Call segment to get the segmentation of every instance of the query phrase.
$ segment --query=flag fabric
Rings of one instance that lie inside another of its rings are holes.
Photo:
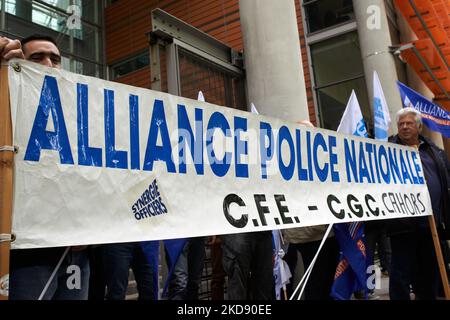
[[[177,262],[179,258],[188,239],[186,238],[182,238],[178,239],[171,239],[163,241],[165,250],[167,256],[168,272],[167,278],[164,285],[163,291],[161,296],[166,297],[168,292],[167,292],[169,284]]]
[[[277,300],[281,300],[281,295],[280,293],[282,288],[286,293],[286,285],[290,283],[290,279],[292,276],[288,265],[286,261],[282,259],[284,256],[288,246],[283,246],[281,241],[282,237],[280,230],[273,230],[272,232],[274,251],[274,264],[273,271],[275,283],[275,291]]]
[[[335,235],[340,247],[340,258],[336,271],[331,293],[331,297],[338,300],[348,300],[354,292],[360,291],[364,291],[364,296],[367,297],[367,288],[366,284],[367,278],[367,263],[364,236],[364,224],[360,222],[346,223],[334,224],[333,228]],[[368,137],[367,130],[355,92],[354,93],[353,89],[337,131],[341,133],[345,133],[363,137]]]
[[[259,113],[256,108],[254,104],[252,102],[251,104],[251,113],[258,114],[259,114]]]
[[[159,263],[159,241],[144,241],[140,243],[144,254],[150,264],[152,268],[153,290],[155,300],[158,300],[159,286],[159,273],[158,269]],[[182,251],[187,240],[186,238],[181,238],[179,239],[175,239],[163,240],[163,243],[167,257],[168,267],[169,270],[162,294],[163,298],[166,294],[166,293],[171,276],[175,268],[176,263]]]
[[[391,121],[389,111],[384,94],[382,88],[378,75],[376,71],[374,71],[373,76],[373,92],[374,98],[373,102],[374,114],[374,127],[375,139],[385,141],[389,140],[388,139],[389,125]]]
[[[421,113],[423,122],[429,129],[441,133],[444,137],[450,138],[450,113],[432,102],[417,92],[402,83],[397,80],[397,85],[400,92],[401,97],[404,107],[411,107],[415,109]]]
[[[340,247],[340,259],[337,267],[331,292],[331,297],[337,300],[349,300],[354,292],[363,291],[366,299],[368,294],[367,285],[367,259],[366,248],[364,238],[364,224],[360,222],[354,222],[352,223],[342,223],[334,225],[334,233]]]
[[[153,290],[154,300],[158,300],[159,287],[158,283],[158,279],[159,273],[158,274],[159,256],[159,241],[144,241],[140,243],[140,244],[145,257],[151,266],[152,270]]]
[[[337,132],[350,134],[363,137],[369,137],[367,132],[365,123],[362,115],[360,106],[355,93],[353,89],[349,99],[345,110],[338,128]]]
[[[198,92],[198,96],[197,100],[203,102],[205,102],[205,99],[203,94],[202,91],[200,91]]]

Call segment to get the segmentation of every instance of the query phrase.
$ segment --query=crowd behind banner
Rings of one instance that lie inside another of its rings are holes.
[[[413,177],[411,165],[423,168],[423,173],[430,196],[430,203],[425,200],[408,203],[392,196],[390,204],[400,212],[402,206],[431,207],[433,212],[419,217],[367,221],[349,220],[343,224],[333,222],[334,226],[318,225],[285,228],[273,233],[269,225],[262,231],[244,229],[240,232],[226,233],[217,225],[214,236],[201,235],[163,241],[165,261],[160,261],[160,244],[158,240],[116,242],[104,244],[58,247],[33,248],[34,239],[21,244],[32,248],[11,250],[9,299],[97,299],[122,300],[126,298],[129,270],[133,271],[139,299],[198,300],[205,263],[205,247],[209,248],[212,260],[211,299],[247,300],[300,299],[313,300],[346,299],[366,299],[372,297],[377,283],[378,262],[384,275],[389,275],[390,299],[436,299],[449,289],[442,285],[429,221],[435,221],[442,245],[442,252],[448,264],[448,244],[450,225],[450,211],[448,190],[450,165],[444,153],[420,133],[423,124],[420,112],[407,107],[397,114],[398,135],[389,138],[390,142],[415,148],[420,155],[420,166],[414,160],[402,162],[403,188],[414,190],[421,176]],[[102,164],[101,150],[88,143],[100,139],[95,134],[89,139],[88,101],[92,98],[91,87],[83,84],[84,78],[75,76],[77,102],[72,111],[60,107],[68,101],[70,95],[58,94],[69,80],[64,73],[53,72],[43,79],[41,91],[26,93],[11,87],[14,102],[21,101],[20,107],[25,108],[33,95],[39,97],[37,116],[26,115],[23,109],[13,110],[14,137],[29,142],[21,151],[25,161],[17,165],[22,172],[32,172],[34,161],[44,163],[44,171],[50,179],[55,168],[64,173],[64,164],[73,164],[69,146],[64,143],[70,140],[72,128],[63,122],[68,113],[78,119],[74,131],[78,137],[78,158],[85,166],[119,168],[127,162],[125,153],[119,149],[114,137],[114,90],[104,90],[104,115],[106,164]],[[131,141],[130,166],[136,169],[146,168],[151,172],[155,161],[164,160],[169,179],[172,164],[164,149],[170,139],[160,128],[167,125],[163,105],[155,102],[151,119],[159,129],[154,132],[149,127],[149,141],[154,138],[153,151],[140,162],[139,119],[139,92],[132,89],[129,98],[130,127],[127,135]],[[59,69],[61,56],[55,42],[49,37],[35,36],[17,42],[1,39],[2,58],[22,58]],[[144,200],[152,203],[155,216],[163,216],[176,207],[180,213],[181,204],[171,205],[169,189],[155,183],[145,185],[145,191],[137,201],[133,194],[129,200],[138,220],[148,219],[140,205]],[[387,141],[390,117],[378,75],[374,71],[374,139]],[[361,114],[356,95],[352,92],[338,132],[366,138],[370,136]],[[333,174],[332,143],[322,145],[323,150],[330,149],[329,175],[323,179],[323,187],[339,180]],[[295,295],[294,277],[302,265],[304,271],[301,295]],[[225,116],[215,113],[211,115],[212,127],[223,128]],[[163,287],[159,287],[159,265],[167,265],[168,275]],[[18,128],[27,117],[31,129],[27,140]],[[216,176],[228,174],[221,163],[210,166]],[[237,160],[235,176],[245,177],[245,166]],[[286,174],[290,168],[283,165],[278,185],[287,184]],[[47,205],[70,210],[75,202],[57,206],[58,198]],[[245,132],[244,116],[234,117],[234,123]],[[105,189],[109,187],[107,178],[98,170],[98,178]],[[260,223],[264,224],[267,207],[259,206]],[[53,213],[55,220],[68,218],[63,209]],[[187,119],[187,111],[178,105],[178,119]],[[27,203],[28,207],[39,206],[39,194]],[[374,173],[367,169],[366,180],[376,184]],[[195,110],[194,116],[197,122],[203,117],[200,107]],[[191,148],[198,137],[190,127]],[[44,149],[57,151],[47,159],[42,153]],[[187,227],[193,235],[200,220]],[[241,223],[245,220],[243,215],[240,222],[228,215],[228,222]],[[273,156],[269,146],[266,155],[268,164]],[[290,129],[282,127],[285,141]],[[39,225],[39,221],[29,214],[27,218]],[[91,204],[80,201],[80,210]],[[24,235],[28,230],[15,222]],[[131,190],[124,180],[122,190]],[[174,183],[168,183],[177,192],[181,192]],[[59,188],[66,189],[60,181],[55,181]],[[352,170],[347,162],[348,180]],[[198,175],[202,167],[194,163]],[[112,222],[104,220],[105,230]],[[339,199],[327,201],[339,204]],[[241,206],[242,199],[233,203]],[[67,170],[70,179],[76,178]],[[52,164],[56,158],[60,165]],[[254,227],[259,222],[253,218]],[[410,179],[406,184],[405,173]],[[383,201],[391,197],[387,193]],[[203,202],[212,200],[206,197]],[[83,178],[89,180],[87,173]]]

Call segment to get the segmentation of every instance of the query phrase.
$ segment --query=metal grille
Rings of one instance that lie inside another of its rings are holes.
[[[210,300],[211,298],[211,284],[212,266],[211,261],[210,246],[206,245],[205,246],[205,257],[203,270],[201,279],[201,283],[199,289],[199,300]]]
[[[211,281],[213,269],[211,255],[211,245],[205,245],[205,256],[204,265],[199,292],[199,300],[211,300],[211,296],[212,292],[211,287]],[[226,298],[227,294],[227,285],[228,283],[226,275],[224,279],[223,289],[224,299]]]
[[[183,49],[179,48],[179,72],[181,92],[181,96],[193,99],[197,99],[199,90],[203,92],[206,102],[238,109],[245,110],[245,95],[243,79],[225,70],[221,67]]]

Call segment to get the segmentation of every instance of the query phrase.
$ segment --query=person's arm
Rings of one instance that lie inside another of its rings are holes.
[[[0,37],[0,56],[1,60],[9,60],[13,58],[19,58],[23,59],[25,58],[22,50],[21,44],[19,40],[12,40],[8,38],[4,37]]]

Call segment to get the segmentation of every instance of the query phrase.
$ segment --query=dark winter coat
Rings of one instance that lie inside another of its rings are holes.
[[[428,139],[419,135],[419,139],[422,143],[420,149],[424,148],[425,152],[427,152],[435,162],[440,180],[441,191],[440,212],[440,217],[436,220],[442,222],[437,226],[440,238],[448,240],[450,239],[450,196],[449,192],[450,180],[450,164],[444,151],[439,148]],[[424,219],[422,218],[402,218],[398,219],[390,220],[388,224],[388,235],[390,235],[407,232],[415,232],[422,224],[418,219]],[[397,144],[404,144],[401,140],[398,135],[396,135],[389,138],[389,141]]]

